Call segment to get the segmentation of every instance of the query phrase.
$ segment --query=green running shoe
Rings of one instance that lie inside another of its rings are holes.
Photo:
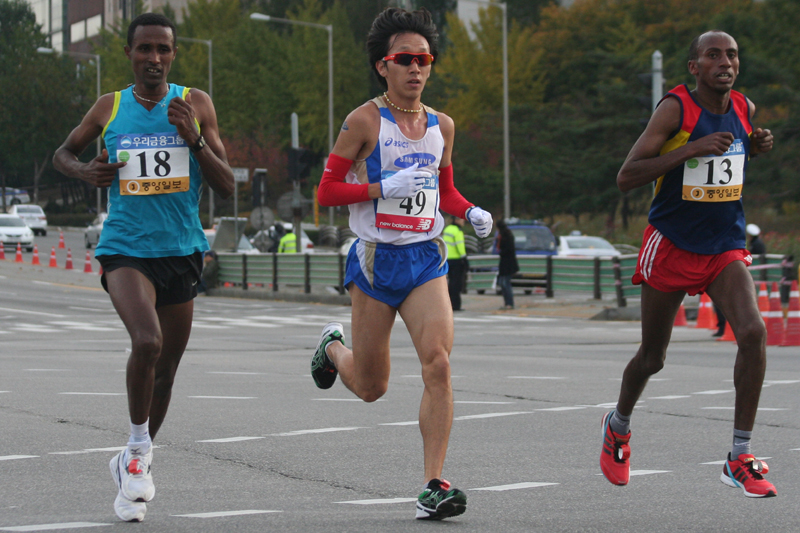
[[[335,382],[338,372],[333,363],[326,354],[326,348],[332,341],[339,341],[344,344],[345,337],[343,331],[343,327],[341,323],[331,322],[324,326],[318,345],[311,361],[311,373],[317,387],[323,389],[329,389]]]
[[[416,518],[423,520],[441,520],[449,517],[461,515],[465,512],[467,503],[467,497],[464,492],[456,488],[452,488],[449,482],[445,480],[434,479],[429,482],[427,486],[419,496],[416,505]]]

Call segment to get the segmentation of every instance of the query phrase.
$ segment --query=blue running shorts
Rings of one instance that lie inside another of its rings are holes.
[[[413,289],[433,279],[446,275],[448,271],[446,259],[446,247],[443,241],[438,237],[432,240],[405,245],[395,245],[358,240],[350,248],[346,262],[345,286],[349,288],[351,283],[355,283],[366,295],[397,309]]]

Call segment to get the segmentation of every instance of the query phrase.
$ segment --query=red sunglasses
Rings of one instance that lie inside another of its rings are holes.
[[[414,53],[402,52],[386,56],[381,60],[386,61],[392,61],[403,66],[410,66],[415,60],[419,66],[427,66],[432,64],[434,60],[434,56],[428,53]]]

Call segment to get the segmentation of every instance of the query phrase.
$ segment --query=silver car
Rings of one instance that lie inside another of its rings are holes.
[[[93,245],[97,245],[99,241],[100,235],[103,229],[104,221],[108,218],[108,213],[100,213],[84,231],[85,248],[91,249]]]
[[[33,204],[15,204],[10,207],[8,212],[11,214],[16,214],[31,228],[35,235],[39,235],[46,236],[47,232],[47,218],[41,206]]]
[[[5,246],[15,246],[19,245],[24,248],[29,252],[33,252],[34,242],[34,235],[32,231],[19,216],[11,214],[0,214],[0,241]]]

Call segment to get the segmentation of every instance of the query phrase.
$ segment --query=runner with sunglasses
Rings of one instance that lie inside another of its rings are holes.
[[[480,238],[491,233],[492,215],[468,202],[454,187],[451,158],[454,135],[453,119],[422,104],[420,98],[438,52],[438,33],[427,9],[410,12],[391,7],[380,14],[373,22],[367,41],[370,63],[385,93],[349,113],[327,163],[319,189],[320,205],[350,205],[350,226],[359,237],[348,253],[345,283],[352,297],[352,350],[346,347],[342,324],[331,322],[325,326],[311,364],[312,375],[318,388],[330,388],[339,374],[345,386],[365,402],[376,402],[387,390],[390,372],[390,335],[398,311],[407,327],[421,362],[424,390],[418,418],[424,453],[424,488],[417,501],[416,518],[438,520],[463,513],[466,508],[466,495],[441,478],[453,416],[453,405],[449,357],[453,341],[453,315],[448,293],[446,247],[440,236],[445,223],[438,209],[471,222]]]

